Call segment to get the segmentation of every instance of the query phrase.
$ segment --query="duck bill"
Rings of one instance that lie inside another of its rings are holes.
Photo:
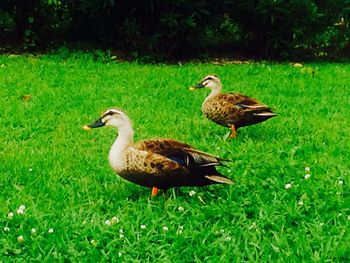
[[[88,130],[93,128],[97,128],[105,126],[105,124],[102,120],[102,118],[100,118],[95,121],[95,122],[84,126],[84,130]]]
[[[193,91],[194,90],[206,87],[202,84],[204,83],[200,83],[196,84],[196,85],[189,88],[189,89]]]

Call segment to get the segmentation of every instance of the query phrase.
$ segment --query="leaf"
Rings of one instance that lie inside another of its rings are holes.
[[[25,35],[25,36],[29,37],[32,33],[32,30],[30,29],[26,29],[24,33]]]

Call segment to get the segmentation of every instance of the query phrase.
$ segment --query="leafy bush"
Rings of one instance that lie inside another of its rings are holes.
[[[3,32],[9,30],[12,34],[9,36],[9,40],[14,40],[20,43],[22,48],[26,50],[29,49],[46,46],[56,41],[60,42],[67,31],[70,30],[72,18],[70,16],[68,6],[61,3],[61,1],[55,0],[35,0],[21,1],[13,0],[15,1],[6,0],[1,2],[1,8],[4,12],[0,16],[2,21],[4,17],[8,17],[7,20],[13,23],[7,23],[6,28],[0,28]]]
[[[127,46],[135,50],[147,52],[164,57],[168,57],[172,55],[181,53],[182,50],[197,50],[202,48],[201,41],[211,41],[203,38],[210,28],[214,33],[220,23],[225,20],[224,15],[225,4],[218,0],[214,1],[190,1],[186,0],[172,1],[155,0],[142,2],[132,0],[128,1],[94,0],[76,0],[77,9],[81,10],[85,16],[91,18],[85,21],[87,24],[86,28],[93,28],[93,32],[97,32],[95,38],[103,42],[116,45]],[[215,37],[215,33],[214,36],[208,35],[210,37]]]
[[[223,50],[231,52],[237,48],[248,50],[253,54],[268,58],[299,58],[330,57],[349,55],[350,39],[349,21],[350,15],[350,0],[234,0],[230,1],[210,0],[193,1],[185,0],[148,0],[141,2],[133,0],[32,0],[23,2],[18,0],[4,0],[1,4],[4,11],[0,13],[0,30],[4,32],[10,27],[14,36],[24,49],[44,47],[52,43],[61,43],[65,41],[81,41],[100,44],[109,48],[127,49],[137,56],[141,53],[163,58],[214,53]]]
[[[323,0],[319,1],[305,0],[263,0],[259,1],[253,0],[237,0],[232,3],[237,8],[232,8],[230,13],[243,28],[246,33],[245,37],[251,48],[261,50],[260,53],[268,57],[289,57],[295,55],[301,55],[311,50],[315,56],[326,47],[330,47],[331,43],[328,42],[334,37],[339,38],[344,32],[334,25],[342,18],[348,21],[350,8],[350,1],[346,0]],[[343,46],[349,45],[349,39],[344,39]],[[343,24],[349,31],[348,25]]]

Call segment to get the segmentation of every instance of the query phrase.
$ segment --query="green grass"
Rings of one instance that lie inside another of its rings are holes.
[[[327,261],[346,262],[350,261],[350,198],[349,194],[350,148],[350,91],[349,86],[350,64],[310,64],[300,68],[287,64],[262,63],[217,65],[212,64],[156,65],[94,61],[91,55],[73,54],[65,59],[58,56],[0,56],[0,162],[0,262],[16,261],[27,262],[57,261],[61,262],[108,261],[133,262],[278,262]],[[150,190],[124,181],[109,168],[107,156],[116,132],[107,128],[84,132],[82,126],[96,119],[102,111],[112,106],[117,106],[127,111],[134,124],[135,140],[160,137],[171,138],[186,142],[200,149],[236,161],[220,171],[236,181],[234,185],[218,185],[202,188],[181,188],[150,199]],[[187,88],[209,73],[220,75],[225,91],[235,91],[255,97],[274,108],[279,116],[261,124],[240,129],[237,140],[224,142],[222,138],[228,131],[203,118],[200,110],[201,104],[208,91],[189,92]],[[311,167],[311,179],[304,180],[305,167]],[[23,203],[26,207],[24,215],[17,215],[16,210]],[[120,221],[110,226],[104,223],[116,216]],[[23,244],[16,241],[19,234],[24,237]],[[31,95],[29,101],[22,100],[22,95]],[[32,227],[38,229],[35,235],[29,234]],[[14,218],[9,220],[7,214],[14,211]],[[292,183],[291,189],[284,189],[287,183]],[[195,190],[197,195],[189,196],[190,190]],[[146,229],[140,229],[141,224],[146,225]],[[119,237],[122,228],[124,238]]]

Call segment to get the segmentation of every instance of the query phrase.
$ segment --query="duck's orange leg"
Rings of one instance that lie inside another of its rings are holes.
[[[153,187],[151,192],[151,196],[153,197],[157,195],[158,191],[158,188],[157,187]]]
[[[231,131],[229,137],[230,138],[236,138],[237,137],[237,133],[236,128],[232,123],[231,127]]]

